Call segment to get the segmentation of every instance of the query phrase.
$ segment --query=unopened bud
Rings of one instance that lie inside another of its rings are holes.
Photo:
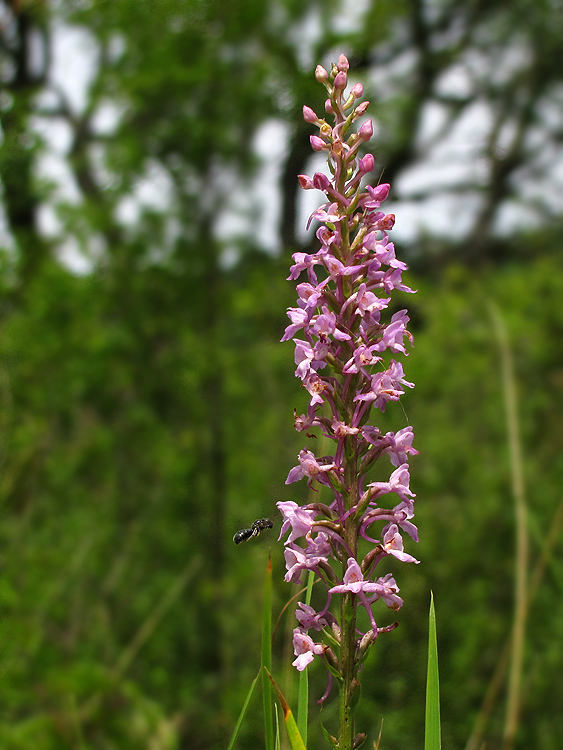
[[[357,733],[353,741],[353,742],[352,746],[353,750],[356,750],[361,747],[365,741],[367,737],[366,733]]]
[[[321,65],[317,65],[315,71],[315,76],[316,80],[320,83],[327,83],[329,75],[327,71]]]
[[[363,174],[370,172],[374,169],[374,156],[370,153],[361,158],[358,161],[358,165],[359,171]]]
[[[355,112],[355,116],[358,117],[362,116],[366,111],[369,105],[369,101],[365,101],[361,103],[360,103],[356,109]]]
[[[348,705],[353,712],[358,703],[361,695],[361,684],[357,678],[353,678],[351,683],[348,701]]]
[[[318,172],[314,174],[312,182],[314,187],[319,190],[326,191],[330,186],[330,182],[327,176],[322,173]]]
[[[366,141],[370,140],[373,134],[373,123],[371,119],[365,121],[361,126],[358,132],[358,135],[361,140]]]
[[[337,67],[339,71],[347,71],[349,68],[349,62],[347,58],[344,54],[341,54],[337,62]]]
[[[324,653],[325,658],[326,658],[328,663],[338,672],[340,672],[340,666],[339,661],[335,653],[330,647],[326,647]]]
[[[387,198],[390,190],[390,184],[386,183],[382,183],[377,186],[371,190],[371,199],[382,202]]]
[[[339,71],[336,75],[334,81],[334,88],[337,90],[344,90],[346,86],[347,82],[347,74],[343,71]]]
[[[361,566],[362,573],[365,575],[368,570],[373,562],[374,558],[381,552],[381,545],[377,545],[368,552],[362,561]],[[364,242],[364,246],[367,249],[374,249],[369,247],[369,243]]]
[[[327,148],[327,144],[323,140],[317,136],[312,135],[310,138],[310,142],[312,147],[314,151],[321,151]]]
[[[303,108],[303,116],[305,121],[313,124],[317,122],[318,118],[315,112],[309,107],[305,105]]]
[[[359,643],[357,653],[357,661],[360,662],[364,659],[369,648],[377,637],[378,633],[372,629],[371,629],[362,637]]]
[[[325,111],[329,114],[334,114],[334,110],[330,99],[327,99],[325,102]]]
[[[360,83],[356,83],[352,88],[350,94],[352,97],[356,98],[360,98],[363,94],[363,85]]]

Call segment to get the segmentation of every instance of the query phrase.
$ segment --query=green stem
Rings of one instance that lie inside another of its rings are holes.
[[[354,710],[357,700],[353,694],[359,687],[355,679],[356,675],[355,653],[356,643],[356,614],[357,600],[355,595],[347,594],[342,597],[341,608],[341,637],[340,662],[342,681],[340,685],[339,708],[339,750],[352,750],[355,735]],[[354,463],[348,459],[345,465],[345,475],[347,483],[351,490],[348,496],[347,504],[350,508],[356,501],[358,493],[357,488],[357,479],[354,475]],[[345,539],[353,556],[357,557],[357,529],[354,516],[350,515],[347,519],[344,534]],[[347,566],[347,561],[343,561],[343,571]]]
[[[355,595],[347,595],[342,597],[341,614],[341,644],[340,657],[342,681],[340,685],[339,706],[339,727],[338,746],[339,750],[352,750],[355,735],[354,718],[354,706],[352,702],[352,693],[354,682],[354,675],[356,607]]]

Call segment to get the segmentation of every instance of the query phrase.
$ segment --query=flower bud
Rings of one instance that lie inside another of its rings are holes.
[[[347,58],[344,54],[341,54],[338,59],[337,63],[337,67],[339,71],[343,71],[346,72],[349,68],[349,62]]]
[[[326,647],[324,651],[324,655],[330,665],[338,672],[340,672],[340,666],[339,661],[334,651],[330,647]]]
[[[315,73],[315,77],[318,82],[325,84],[328,80],[328,73],[324,67],[319,64],[316,66]]]
[[[370,196],[372,200],[377,201],[383,202],[388,196],[390,188],[390,184],[386,183],[383,183],[370,190]]]
[[[361,126],[358,132],[358,135],[361,140],[366,141],[370,140],[373,134],[373,123],[371,119],[364,122]]]
[[[330,187],[330,182],[327,176],[322,173],[318,172],[314,174],[312,182],[314,187],[315,188],[320,190],[325,191]]]
[[[334,114],[334,110],[330,99],[327,99],[325,102],[325,111],[329,114]]]
[[[364,743],[367,737],[366,733],[357,733],[353,741],[353,745],[352,746],[353,750],[356,750],[361,747]]]
[[[372,629],[365,633],[361,639],[358,646],[357,655],[357,661],[360,662],[364,659],[370,646],[374,642],[377,637],[378,633]]]
[[[368,571],[376,556],[381,553],[382,549],[380,543],[377,546],[368,551],[361,563],[361,569],[364,574]]]
[[[315,112],[309,107],[305,105],[303,108],[303,116],[305,121],[314,124],[319,120]]]
[[[351,710],[354,710],[358,703],[361,695],[361,684],[357,678],[353,678],[351,683],[348,704]]]
[[[361,103],[360,103],[356,109],[355,112],[355,117],[359,117],[363,115],[367,109],[369,105],[369,101],[365,101]]]
[[[341,640],[341,629],[337,622],[336,621],[331,624],[331,628],[334,636],[339,643]]]
[[[352,88],[350,93],[353,98],[360,98],[363,94],[363,85],[360,83],[356,83]]]
[[[327,144],[320,138],[318,136],[312,135],[310,138],[310,142],[312,147],[314,151],[321,151],[327,148]]]
[[[344,90],[346,86],[347,82],[347,74],[343,71],[339,71],[336,75],[334,81],[334,86],[335,90]]]
[[[372,154],[368,153],[362,158],[358,159],[358,167],[359,171],[363,174],[370,172],[374,169],[374,158]]]

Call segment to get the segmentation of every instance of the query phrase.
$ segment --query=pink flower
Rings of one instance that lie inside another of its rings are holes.
[[[413,557],[403,551],[403,541],[396,524],[390,525],[383,538],[383,549],[387,555],[391,555],[404,562],[413,562],[417,564],[420,562]]]
[[[311,638],[303,632],[299,627],[293,630],[293,636],[294,654],[298,657],[293,661],[292,665],[296,667],[298,671],[303,671],[309,663],[313,661],[315,655],[320,655],[324,653],[326,647],[321,644],[315,644]]]
[[[303,107],[304,120],[318,129],[309,139],[314,151],[326,154],[327,168],[311,176],[299,175],[301,188],[322,190],[327,199],[310,216],[321,225],[316,229],[317,249],[316,253],[295,252],[289,278],[297,283],[297,304],[286,311],[290,321],[281,340],[294,342],[295,374],[311,398],[305,414],[295,413],[295,428],[304,438],[320,437],[334,441],[334,456],[317,456],[308,447],[299,451],[298,464],[288,472],[286,484],[305,479],[311,489],[324,484],[332,494],[331,501],[323,494],[303,508],[291,500],[277,504],[284,518],[280,536],[285,538],[286,581],[300,582],[304,571],[314,571],[322,583],[315,592],[326,591],[326,602],[320,611],[300,602],[296,615],[300,626],[294,630],[295,667],[301,671],[318,655],[323,654],[331,672],[349,683],[341,689],[349,690],[368,649],[380,633],[391,631],[397,623],[377,628],[373,608],[379,600],[394,611],[403,605],[395,579],[390,572],[377,577],[378,566],[390,557],[403,562],[418,562],[403,549],[402,531],[417,540],[417,527],[413,524],[415,494],[410,490],[409,457],[414,454],[412,427],[385,434],[370,421],[371,413],[397,401],[414,384],[406,379],[401,362],[390,357],[407,354],[407,344],[412,344],[407,310],[397,309],[393,296],[396,290],[411,292],[400,276],[408,266],[396,257],[395,246],[388,236],[396,217],[380,209],[390,192],[389,184],[361,187],[365,175],[376,168],[373,154],[358,155],[373,134],[373,121],[363,120],[369,102],[358,102],[364,87],[356,82],[347,93],[349,62],[342,54],[329,71],[317,65],[315,77],[327,90],[325,109],[331,122],[319,118],[311,108]],[[367,483],[366,476],[383,454],[387,454],[393,468],[388,480]],[[361,564],[354,553],[356,535],[373,544]],[[323,631],[322,637],[340,645],[339,655],[325,644],[317,644],[307,635],[307,631]],[[342,596],[344,619],[340,624],[330,610],[332,597]],[[351,648],[355,662],[353,674],[342,675],[341,661]],[[354,618],[358,606],[366,609],[371,629],[361,634],[361,621]]]
[[[315,479],[321,483],[328,484],[328,480],[323,476],[327,473],[337,468],[335,464],[320,464],[312,452],[308,450],[302,450],[299,454],[299,465],[295,467],[290,471],[286,481],[286,485],[308,476],[309,480]]]

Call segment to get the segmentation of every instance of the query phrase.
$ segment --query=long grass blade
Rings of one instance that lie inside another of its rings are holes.
[[[277,694],[284,713],[284,719],[290,744],[291,750],[306,750],[306,748],[293,715],[286,700],[278,687],[269,671],[265,669],[265,671],[273,686]]]
[[[243,722],[251,699],[259,677],[260,677],[261,669],[252,682],[244,703],[242,708],[230,741],[227,750],[233,750],[234,747]]]
[[[270,682],[264,676],[264,667],[268,673],[271,671],[271,644],[272,622],[272,603],[273,599],[272,586],[272,572],[271,557],[269,557],[265,575],[263,598],[262,627],[261,661],[262,667],[263,706],[265,735],[265,750],[274,750],[274,726],[272,692],[272,688]]]
[[[502,368],[502,382],[505,400],[508,440],[510,455],[512,492],[514,501],[516,525],[516,546],[514,558],[514,607],[511,662],[508,683],[507,706],[502,749],[509,750],[513,747],[518,726],[522,697],[522,679],[526,624],[528,605],[528,584],[529,546],[527,522],[527,506],[526,502],[516,386],[512,354],[506,324],[498,308],[491,303],[490,308],[499,344]]]
[[[431,597],[429,617],[429,632],[427,678],[426,699],[425,736],[425,750],[440,750],[441,746],[440,708],[439,687],[438,656],[437,648],[436,620],[433,596],[431,592]]]

